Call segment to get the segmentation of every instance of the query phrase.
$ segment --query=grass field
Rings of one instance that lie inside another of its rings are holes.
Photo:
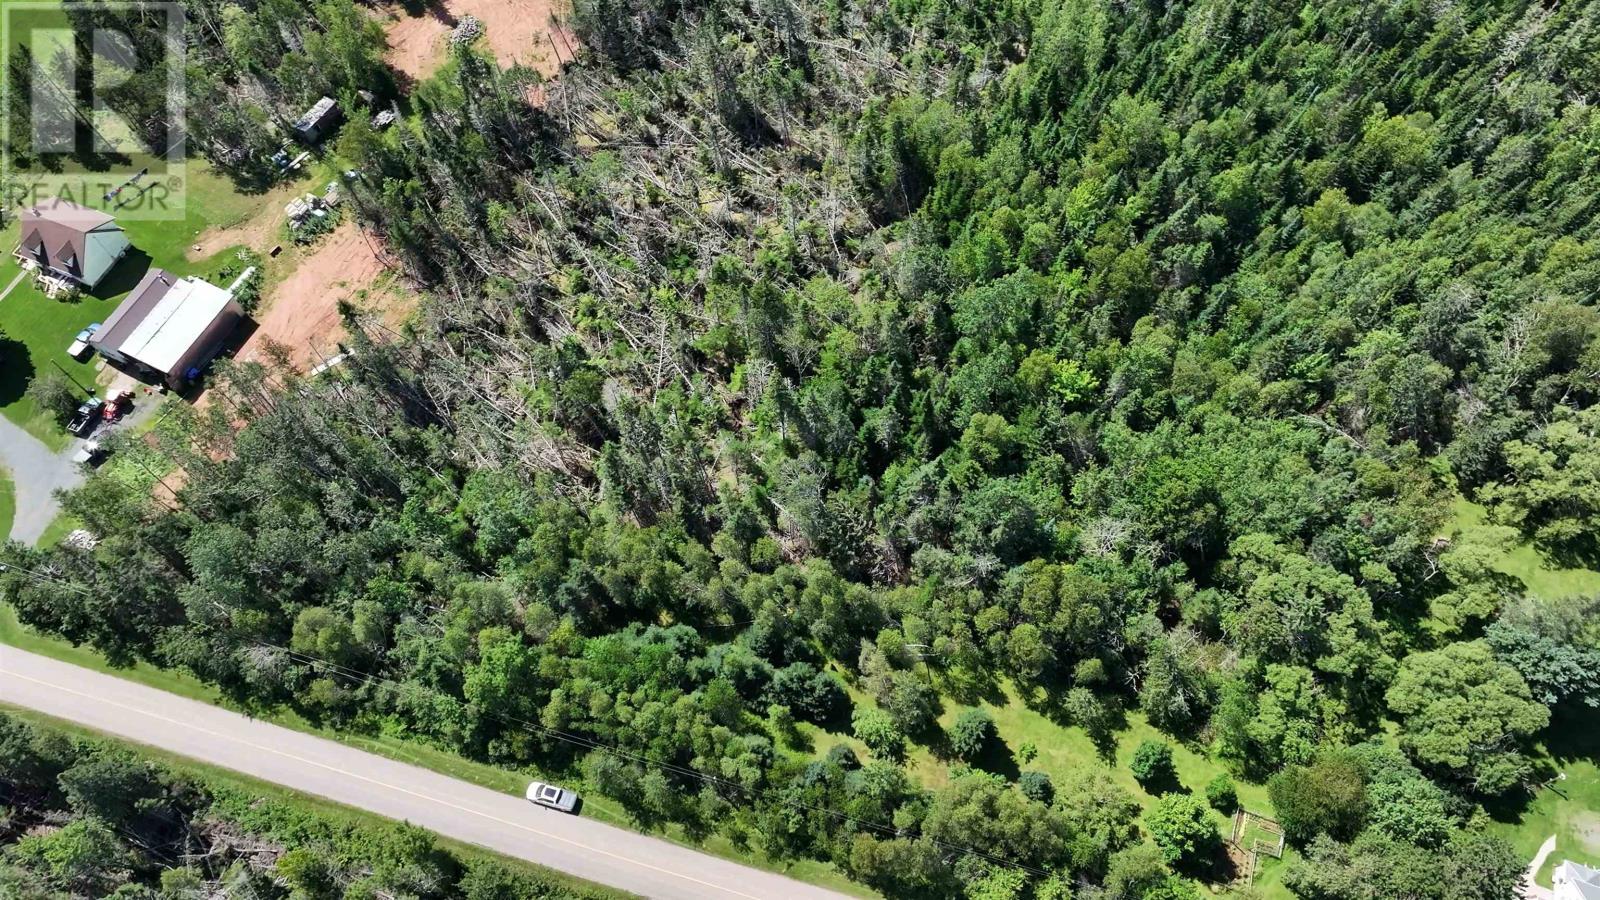
[[[1491,810],[1495,830],[1510,841],[1522,856],[1531,858],[1543,840],[1555,834],[1557,847],[1537,877],[1548,886],[1550,870],[1564,858],[1600,866],[1600,763],[1600,713],[1591,710],[1581,715],[1571,713],[1561,714],[1547,731],[1546,759],[1551,775],[1564,774],[1566,778],[1543,785],[1526,805]],[[1548,598],[1600,592],[1600,572],[1562,567],[1548,559],[1529,543],[1523,542],[1507,548],[1496,565],[1497,570],[1520,580],[1531,595]],[[1454,505],[1450,532],[1467,537],[1488,527],[1485,508],[1461,497]]]
[[[1600,593],[1600,573],[1586,569],[1566,568],[1550,560],[1529,542],[1522,542],[1506,549],[1496,567],[1499,571],[1519,579],[1531,594],[1547,598]],[[1452,506],[1453,518],[1447,530],[1464,536],[1470,536],[1489,527],[1486,509],[1482,506],[1461,496]]]
[[[36,542],[35,547],[49,547],[59,543],[64,539],[74,530],[80,527],[80,522],[64,512],[57,515],[46,527],[44,531]]]
[[[1183,745],[1149,725],[1141,712],[1128,712],[1125,727],[1117,733],[1112,761],[1103,759],[1083,728],[1060,724],[1024,703],[1012,685],[1004,684],[997,702],[979,703],[994,719],[998,739],[977,763],[978,768],[1014,776],[1021,770],[1042,771],[1058,784],[1086,768],[1105,767],[1117,783],[1127,788],[1146,810],[1158,796],[1145,790],[1133,776],[1129,765],[1136,747],[1145,740],[1163,740],[1171,746],[1180,789],[1202,796],[1207,783],[1226,770],[1201,748]],[[916,780],[935,789],[949,783],[952,761],[940,758],[926,745],[910,744],[905,762]],[[1291,897],[1281,885],[1282,869],[1293,854],[1292,848],[1283,860],[1263,859],[1254,885],[1266,900]],[[872,755],[861,742],[849,735],[802,725],[818,758],[839,742],[850,745],[864,760]],[[1271,817],[1273,811],[1264,786],[1235,780],[1239,801],[1250,811]],[[940,727],[946,730],[965,707],[949,703],[939,718]],[[1231,818],[1216,811],[1213,816],[1221,838],[1226,839],[1231,831]],[[1024,764],[1017,755],[1022,745],[1032,743],[1038,757]],[[866,695],[852,688],[850,692],[854,704],[873,705]]]
[[[1556,849],[1537,876],[1540,883],[1549,886],[1551,869],[1563,859],[1571,859],[1593,866],[1600,866],[1600,749],[1600,712],[1589,710],[1583,714],[1558,716],[1551,728],[1545,746],[1550,779],[1563,774],[1565,779],[1547,781],[1526,805],[1503,810],[1491,809],[1494,830],[1511,842],[1521,856],[1530,859],[1543,841],[1553,834],[1556,838]]]
[[[0,467],[0,542],[4,541],[9,534],[14,520],[15,510],[15,490],[8,471]]]
[[[267,800],[290,804],[314,813],[337,825],[350,824],[361,827],[385,828],[389,820],[318,797],[289,790],[269,782],[260,781],[226,769],[202,763],[155,748],[100,734],[72,723],[27,710],[0,703],[0,709],[18,719],[65,734],[92,738],[104,742],[136,749],[138,754],[160,764],[176,774],[195,778],[218,788],[238,790]],[[568,876],[555,870],[518,860],[511,860],[478,847],[441,837],[438,844],[467,860],[491,859],[603,896],[611,896],[621,900],[635,895]]]

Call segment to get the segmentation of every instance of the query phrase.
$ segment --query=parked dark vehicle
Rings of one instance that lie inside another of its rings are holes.
[[[91,398],[80,405],[67,426],[69,432],[80,437],[85,437],[91,433],[99,422],[105,405],[103,401],[97,398]]]

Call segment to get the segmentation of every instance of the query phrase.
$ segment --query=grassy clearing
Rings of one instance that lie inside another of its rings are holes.
[[[199,762],[149,746],[107,736],[70,722],[0,703],[0,709],[14,717],[51,730],[136,749],[139,754],[158,763],[179,776],[190,777],[219,788],[236,790],[271,801],[292,805],[311,812],[338,825],[348,824],[365,828],[386,828],[390,820],[313,795],[299,793],[271,783],[247,777],[226,769]],[[522,869],[597,895],[626,898],[634,895],[573,877],[535,864],[502,856],[482,848],[439,836],[438,843],[465,860],[492,859],[504,865]]]
[[[1521,542],[1505,550],[1495,568],[1522,581],[1529,593],[1548,598],[1600,593],[1600,573],[1586,569],[1565,568],[1549,559],[1529,542]],[[1470,536],[1489,527],[1486,507],[1459,496],[1452,506],[1453,516],[1447,531],[1458,536]]]
[[[515,771],[476,762],[395,734],[366,735],[338,732],[323,728],[287,709],[251,709],[256,718],[339,742],[358,749],[417,766],[500,792],[520,794],[530,778],[545,777],[582,788],[568,773],[542,773],[535,770]],[[35,633],[18,622],[12,609],[0,603],[0,644],[12,646],[192,699],[232,709],[239,709],[216,689],[191,676],[141,663],[125,669],[112,666],[98,652]],[[720,857],[860,897],[876,897],[874,893],[848,879],[830,864],[806,860],[778,862],[755,850],[739,848],[720,836],[701,842],[689,841],[678,826],[669,826],[652,834]],[[583,815],[632,830],[640,830],[618,801],[590,792],[584,798]]]
[[[23,395],[28,385],[37,376],[59,370],[82,386],[86,395],[94,388],[97,372],[94,362],[79,362],[66,352],[76,333],[91,323],[104,320],[115,308],[120,298],[85,295],[71,301],[51,300],[35,287],[30,277],[24,277],[0,303],[0,329],[8,339],[4,366],[0,366],[0,412],[56,451],[66,448],[70,439],[64,430]],[[19,240],[19,226],[14,222],[0,232],[0,289],[12,282],[22,269],[10,252]],[[118,269],[130,264],[126,257]],[[114,270],[108,281],[118,276]]]
[[[994,701],[977,704],[992,716],[999,738],[978,762],[976,767],[1014,777],[1022,770],[1042,771],[1058,784],[1087,768],[1107,767],[1116,782],[1126,788],[1147,810],[1159,796],[1146,791],[1132,775],[1130,764],[1135,749],[1145,740],[1161,740],[1171,745],[1180,789],[1202,796],[1207,783],[1226,770],[1201,747],[1181,744],[1150,725],[1139,711],[1127,713],[1125,727],[1118,732],[1112,760],[1102,758],[1086,732],[1080,727],[1060,724],[1024,702],[1012,684],[1002,684]],[[915,779],[933,789],[948,784],[955,761],[939,757],[930,746],[915,743],[908,748],[906,764]],[[1254,885],[1266,900],[1292,897],[1281,884],[1282,869],[1294,853],[1290,850],[1283,860],[1263,859]],[[849,744],[863,759],[872,756],[862,743],[847,734],[801,725],[802,731],[810,736],[814,752],[819,758],[837,743]],[[1273,810],[1264,785],[1235,781],[1240,802],[1251,811],[1271,817]],[[948,703],[939,718],[940,729],[948,730],[965,706]],[[1231,818],[1215,811],[1213,818],[1224,841],[1231,832]],[[1032,743],[1038,757],[1024,764],[1018,755],[1022,745]],[[873,705],[863,692],[850,688],[853,703]]]
[[[67,513],[61,512],[48,524],[34,546],[47,547],[60,543],[73,531],[81,527],[81,523]]]
[[[1551,780],[1538,789],[1528,804],[1502,810],[1490,809],[1494,830],[1509,841],[1524,858],[1531,858],[1545,839],[1554,834],[1557,847],[1538,874],[1539,883],[1550,886],[1550,872],[1561,860],[1570,859],[1593,866],[1600,866],[1600,750],[1600,712],[1587,710],[1557,715],[1549,731],[1545,750],[1551,778],[1564,773],[1565,779]]]
[[[1537,878],[1548,886],[1550,872],[1562,859],[1572,859],[1591,865],[1600,865],[1600,752],[1600,713],[1589,711],[1559,711],[1546,734],[1544,760],[1552,777],[1559,773],[1566,777],[1540,787],[1528,803],[1490,809],[1494,830],[1511,842],[1521,856],[1531,858],[1545,839],[1555,834],[1558,845]],[[1600,592],[1600,572],[1562,567],[1547,558],[1529,542],[1522,542],[1506,548],[1494,568],[1520,580],[1531,595],[1549,598]],[[1469,537],[1489,527],[1485,507],[1460,497],[1454,503],[1450,534]]]

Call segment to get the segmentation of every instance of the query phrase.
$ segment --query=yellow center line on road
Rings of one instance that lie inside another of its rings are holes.
[[[0,674],[167,723],[275,755],[449,808],[623,862],[749,900],[765,899],[634,859],[520,823],[381,781],[271,747],[261,745],[142,709],[26,676],[0,668]]]

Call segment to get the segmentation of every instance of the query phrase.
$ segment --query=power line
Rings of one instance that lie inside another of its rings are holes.
[[[751,800],[759,799],[766,792],[694,768],[656,759],[582,735],[553,728],[494,710],[480,710],[481,714],[507,725],[528,730],[556,740],[586,749],[598,751],[712,785],[722,786],[741,793]],[[278,651],[303,664],[323,667],[368,684],[385,684],[401,690],[422,690],[464,705],[468,702],[425,684],[405,682],[367,672],[280,645],[258,640],[247,643],[229,638],[236,646]],[[819,813],[864,829],[896,837],[902,836],[902,830],[890,824],[862,819],[832,808],[778,796],[777,802],[795,809]],[[923,834],[921,838],[945,850],[979,858],[992,863],[1018,869],[1043,879],[1051,873],[1028,864],[993,855],[978,849],[945,841]],[[35,572],[10,563],[0,563],[0,571],[15,570],[35,578],[64,586],[86,595],[93,592],[58,577]]]
[[[574,734],[492,710],[481,710],[484,714],[505,724],[527,729],[563,742],[609,754],[715,785],[721,785],[741,792],[753,799],[763,792],[737,782],[685,766],[659,760],[581,735]],[[325,666],[347,676],[369,683],[383,683],[399,688],[421,689],[460,703],[466,702],[426,685],[404,682],[362,671],[279,645],[256,641],[254,645],[261,648],[281,651],[303,662]],[[831,808],[780,798],[784,805],[832,816],[838,820],[893,836],[901,836],[901,830],[891,825],[861,819]],[[1029,865],[989,854],[973,848],[944,841],[923,834],[925,839],[944,849],[978,857],[997,864],[1013,867],[1041,877],[1048,877],[1048,872]]]

